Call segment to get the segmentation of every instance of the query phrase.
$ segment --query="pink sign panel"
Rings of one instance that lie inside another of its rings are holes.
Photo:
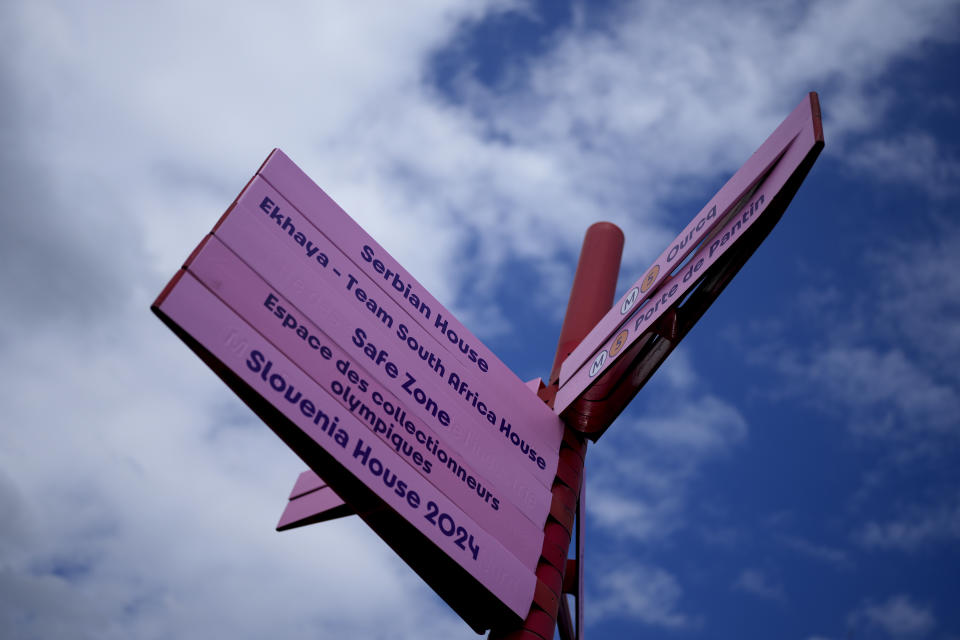
[[[288,443],[310,464],[310,449],[317,447],[329,455],[329,465],[337,465],[358,480],[434,545],[482,585],[517,616],[525,617],[532,601],[536,580],[532,571],[492,535],[483,529],[458,506],[414,469],[394,448],[371,433],[369,426],[344,409],[300,368],[190,274],[184,274],[162,294],[156,305],[158,312],[207,352],[215,369],[223,368],[244,383],[258,397],[247,402],[264,401],[282,413],[305,439],[288,436]]]
[[[324,485],[309,492],[296,496],[289,501],[277,525],[277,531],[284,531],[299,527],[326,521],[354,514],[354,510],[329,487]]]
[[[492,465],[516,470],[509,478],[529,476],[543,488],[546,501],[555,474],[559,447],[544,449],[537,433],[520,429],[510,413],[515,404],[503,394],[475,392],[476,374],[452,358],[389,297],[379,295],[380,290],[322,235],[263,180],[254,179],[231,212],[222,219],[213,233],[266,281],[289,300],[383,384],[408,403],[410,412],[423,418],[428,425],[462,445],[461,453],[477,466]],[[520,386],[522,396],[542,403],[525,385]]]
[[[470,385],[465,393],[471,389],[489,401],[499,398],[503,414],[509,417],[515,431],[527,442],[536,442],[544,451],[557,451],[562,437],[563,425],[543,402],[534,396],[524,393],[524,383],[464,326],[280,150],[274,150],[258,174],[285,196],[288,202],[335,244],[352,263],[349,267],[356,272],[365,274],[378,289],[365,289],[372,295],[389,297],[398,305],[409,312],[409,317],[437,341],[439,345],[461,363],[464,373],[469,374]],[[254,200],[257,207],[261,202],[257,189],[250,189],[242,197]]]
[[[813,114],[815,94],[811,94],[791,113],[675,239],[568,356],[561,366],[560,385],[566,385],[572,376],[586,366],[588,371],[605,346],[609,347],[615,337],[641,308],[646,306],[645,315],[656,305],[656,294],[668,289],[677,281],[675,271],[705,239],[714,237],[717,228],[733,214],[744,208],[744,198],[756,190],[760,180],[766,177],[765,196],[767,201],[779,187],[773,188],[776,182],[781,186],[813,143]],[[776,166],[775,175],[767,175]],[[669,279],[670,287],[664,285]],[[789,152],[790,158],[783,157]]]
[[[266,282],[214,235],[196,251],[187,266],[188,271],[324,390],[328,397],[368,428],[369,434],[393,449],[410,468],[441,491],[484,529],[492,534],[531,570],[536,568],[542,546],[543,530],[549,503],[536,512],[539,521],[533,522],[511,499],[523,500],[529,495],[515,492],[518,487],[534,487],[538,495],[546,492],[533,482],[523,483],[523,474],[512,468],[499,469],[498,484],[494,485],[463,456],[459,455],[447,435],[452,429],[435,430],[406,408],[417,404],[411,397],[395,395],[401,392],[408,362],[385,355],[380,369],[395,374],[384,377],[394,383],[389,389],[371,374],[376,358],[364,358],[361,352],[347,353],[293,304]],[[229,219],[245,214],[239,206],[218,229],[217,234],[229,225]],[[532,510],[538,506],[527,501]]]
[[[588,389],[602,379],[606,371],[642,337],[646,336],[658,320],[681,300],[711,267],[745,235],[747,231],[766,212],[771,201],[804,162],[813,148],[823,144],[819,125],[819,111],[815,94],[811,94],[786,119],[712,200],[653,266],[571,354],[561,368],[561,385],[556,397],[554,409],[560,415]],[[631,297],[633,291],[651,293],[638,304],[640,297]],[[583,359],[598,343],[601,348],[587,359]]]
[[[321,488],[327,486],[320,476],[311,470],[306,470],[299,475],[291,492],[289,499],[291,500]]]

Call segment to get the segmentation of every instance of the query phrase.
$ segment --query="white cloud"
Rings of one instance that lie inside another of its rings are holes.
[[[883,322],[877,322],[875,329],[888,340],[906,343],[921,365],[937,377],[955,387],[960,386],[960,372],[954,364],[960,356],[960,324],[952,321],[960,311],[956,303],[960,296],[960,226],[950,210],[933,209],[928,233],[916,238],[891,238],[888,244],[868,256],[868,266],[882,276],[878,285],[879,292],[876,297],[877,317]]]
[[[588,592],[587,597],[590,604],[588,623],[593,624],[609,619],[627,619],[637,620],[646,624],[671,629],[682,629],[698,624],[698,620],[678,610],[683,591],[674,576],[660,568],[628,563],[624,566],[599,573],[594,581],[595,587]]]
[[[804,320],[833,328],[806,339],[786,341],[765,340],[761,360],[774,366],[790,383],[783,393],[803,396],[807,401],[847,420],[851,432],[860,441],[890,446],[891,454],[904,463],[935,458],[955,449],[960,440],[960,380],[955,363],[960,354],[960,328],[952,319],[957,315],[956,302],[960,293],[960,227],[933,212],[929,232],[915,237],[891,238],[863,258],[869,276],[854,285],[842,285],[843,290],[828,288],[826,299],[814,293],[797,297]],[[842,306],[829,303],[839,296],[845,301]]]
[[[675,487],[675,495],[665,489],[651,496],[643,495],[626,495],[613,489],[595,487],[591,485],[589,489],[588,512],[592,526],[598,526],[614,536],[645,540],[664,539],[680,525],[683,508],[682,495],[683,487]]]
[[[855,433],[876,437],[900,438],[916,436],[916,432],[955,433],[955,417],[960,414],[960,402],[952,385],[940,382],[896,346],[883,348],[838,344],[803,354],[796,352],[784,353],[780,363],[782,371],[793,379],[824,390],[828,399],[840,402],[844,408],[853,412],[851,426]]]
[[[882,631],[894,638],[917,638],[927,636],[936,625],[936,620],[930,609],[914,603],[908,595],[901,595],[892,596],[884,602],[878,603],[866,602],[848,616],[848,624],[855,629],[861,626]]]
[[[786,598],[783,585],[773,580],[761,570],[752,568],[748,568],[743,570],[734,582],[731,588],[765,599],[784,602]]]
[[[947,154],[940,143],[927,132],[912,132],[890,139],[881,139],[865,143],[851,154],[850,161],[854,167],[871,173],[884,180],[916,185],[936,198],[946,198],[956,195],[960,181],[960,160]]]
[[[807,338],[764,341],[770,351],[760,358],[784,375],[783,394],[801,399],[846,423],[854,445],[873,454],[858,493],[850,501],[857,522],[850,525],[852,539],[867,549],[894,549],[911,551],[954,539],[960,534],[955,500],[945,499],[939,504],[894,507],[889,499],[871,503],[870,499],[881,491],[895,491],[904,473],[921,473],[940,495],[951,495],[955,488],[938,486],[938,470],[953,466],[952,457],[960,445],[960,380],[955,362],[960,355],[960,332],[955,321],[960,289],[960,227],[934,212],[924,235],[889,238],[863,259],[870,275],[837,290],[831,287],[823,304],[811,304],[817,295],[799,297],[801,323],[830,328]],[[825,549],[822,558],[840,560],[845,556]],[[795,547],[816,557],[816,548]],[[830,282],[843,282],[832,276]]]
[[[826,545],[818,544],[797,536],[787,535],[783,535],[778,537],[787,547],[809,557],[825,562],[838,568],[848,568],[852,567],[852,562],[850,558],[850,554],[845,550]]]
[[[610,215],[626,229],[628,242],[642,236],[651,217],[635,215],[638,210],[657,212],[693,180],[729,175],[808,89],[822,91],[829,153],[853,133],[872,130],[884,119],[884,99],[871,84],[893,59],[913,56],[920,44],[952,37],[957,15],[948,4],[932,1],[909,7],[894,2],[874,3],[856,0],[842,3],[802,3],[766,10],[752,3],[708,3],[687,7],[679,14],[670,2],[625,4],[597,30],[592,22],[571,28],[535,67],[516,70],[507,86],[512,91],[488,96],[486,105],[476,97],[483,91],[472,86],[472,104],[512,141],[550,152],[558,170],[566,173],[594,198],[601,192],[612,205]],[[650,242],[630,251],[645,254],[661,245],[656,233]],[[621,203],[634,209],[626,216],[614,207]]]
[[[681,343],[670,355],[656,374],[661,378],[665,378],[667,383],[671,388],[681,391],[690,391],[699,380],[694,367],[690,351]]]
[[[694,6],[678,18],[667,2],[621,8],[602,30],[576,27],[557,35],[555,48],[514,74],[515,82],[494,94],[470,85],[467,105],[448,105],[424,83],[424,63],[430,54],[449,40],[459,21],[481,16],[484,6],[451,2],[352,12],[326,2],[322,7],[306,4],[282,13],[254,6],[227,11],[215,6],[116,7],[101,14],[48,3],[16,4],[10,14],[21,46],[16,78],[31,91],[18,91],[24,127],[34,131],[33,160],[55,176],[61,206],[79,184],[111,197],[108,211],[141,211],[128,233],[140,235],[151,264],[164,273],[209,226],[202,211],[218,211],[272,146],[281,145],[439,296],[469,312],[485,307],[492,288],[507,286],[495,268],[509,258],[524,260],[540,277],[543,303],[566,294],[570,256],[589,222],[610,216],[628,232],[627,264],[634,269],[658,250],[684,221],[671,220],[664,209],[693,183],[728,175],[810,87],[829,84],[833,95],[824,97],[826,114],[830,100],[869,103],[863,84],[923,40],[947,32],[949,11],[935,2],[906,9],[893,2],[880,8],[860,2],[814,5],[793,19],[747,7]],[[867,118],[832,118],[832,135],[878,123],[883,113],[864,108]],[[96,149],[96,162],[83,162]]]
[[[689,484],[708,460],[727,453],[746,436],[747,426],[743,417],[734,407],[712,395],[698,396],[699,390],[688,393],[667,390],[661,399],[647,408],[647,418],[624,417],[605,434],[602,441],[591,450],[591,474],[588,478],[587,510],[592,522],[614,537],[647,540],[662,539],[684,524],[684,514]]]
[[[663,450],[673,452],[678,457],[690,457],[696,459],[725,451],[729,446],[741,440],[746,436],[747,426],[742,416],[736,408],[713,396],[708,395],[692,403],[683,403],[674,415],[655,416],[648,419],[639,419],[634,429],[636,434]]]
[[[937,505],[929,506],[915,505],[902,510],[898,517],[883,522],[869,521],[855,534],[855,538],[860,544],[869,549],[892,549],[904,551],[912,551],[935,544],[954,541],[960,538],[960,498]]]

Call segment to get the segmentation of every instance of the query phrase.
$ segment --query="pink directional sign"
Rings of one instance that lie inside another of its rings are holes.
[[[518,616],[525,616],[532,600],[536,577],[501,542],[482,528],[457,505],[421,475],[394,448],[373,434],[368,425],[341,408],[316,382],[188,272],[180,277],[158,299],[156,307],[161,316],[189,339],[189,343],[252,405],[265,402],[284,419],[272,419],[269,423],[307,463],[323,468],[334,478],[353,477],[466,572],[458,588],[470,592],[469,575]],[[404,546],[390,532],[374,529],[396,548]],[[347,496],[356,491],[356,483],[341,482]]]
[[[546,520],[554,501],[551,493],[564,426],[558,417],[484,345],[398,264],[280,151],[275,150],[153,305],[154,311],[312,468],[299,479],[278,527],[288,528],[356,512],[478,632],[526,615],[531,604]]]
[[[330,520],[353,514],[354,510],[330,488],[320,481],[320,485],[308,491],[291,497],[277,525],[277,530],[282,531]],[[318,475],[310,473],[319,480]]]
[[[570,354],[560,367],[560,385],[562,386],[597,353],[599,348],[641,308],[696,248],[718,228],[721,223],[742,208],[744,198],[753,194],[761,180],[768,177],[769,170],[779,163],[778,175],[781,187],[805,154],[797,149],[802,146],[810,147],[813,143],[814,109],[817,94],[811,94],[790,114],[760,147],[680,233],[640,277]],[[775,182],[769,181],[765,186],[768,200]],[[791,159],[781,163],[784,155],[792,147]]]
[[[779,216],[797,187],[823,145],[817,94],[810,94],[786,119],[691,222],[570,355],[561,367],[560,384],[553,409],[564,416],[586,394],[598,401],[619,382],[630,366],[629,359],[638,353],[640,339],[647,340],[654,334],[670,333],[657,325],[671,319],[668,315],[725,257],[735,247],[742,247],[750,229],[765,217]],[[626,361],[618,367],[620,358]]]

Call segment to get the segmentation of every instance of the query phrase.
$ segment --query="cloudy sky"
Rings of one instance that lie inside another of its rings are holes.
[[[302,464],[149,311],[149,304],[272,148],[280,147],[524,379],[548,374],[583,232],[595,220],[613,220],[627,235],[619,296],[809,90],[820,92],[827,146],[780,225],[671,358],[587,456],[587,632],[594,638],[960,639],[960,275],[960,166],[959,3],[843,0],[800,2],[558,2],[421,0],[404,2],[66,2],[9,0],[0,4],[0,124],[4,212],[0,220],[0,634],[5,638],[468,638],[477,636],[355,517],[279,534],[273,529]]]

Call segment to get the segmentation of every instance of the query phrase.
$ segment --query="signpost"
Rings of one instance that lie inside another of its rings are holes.
[[[477,630],[523,617],[530,608],[559,457],[563,423],[481,343],[279,151],[275,150],[154,304],[154,310],[316,471],[323,471],[324,484],[302,492],[293,499],[280,526],[356,511]]]
[[[356,513],[478,633],[492,628],[491,639],[552,639],[558,619],[564,640],[583,637],[583,472],[587,438],[598,439],[749,258],[782,215],[824,145],[818,99],[811,92],[612,307],[623,236],[612,224],[599,222],[588,231],[550,379],[525,384],[279,150],[275,150],[155,301],[153,311],[311,468],[299,476],[277,528],[284,530]],[[576,622],[572,620],[564,595],[576,594]],[[576,559],[566,558],[575,537]]]

